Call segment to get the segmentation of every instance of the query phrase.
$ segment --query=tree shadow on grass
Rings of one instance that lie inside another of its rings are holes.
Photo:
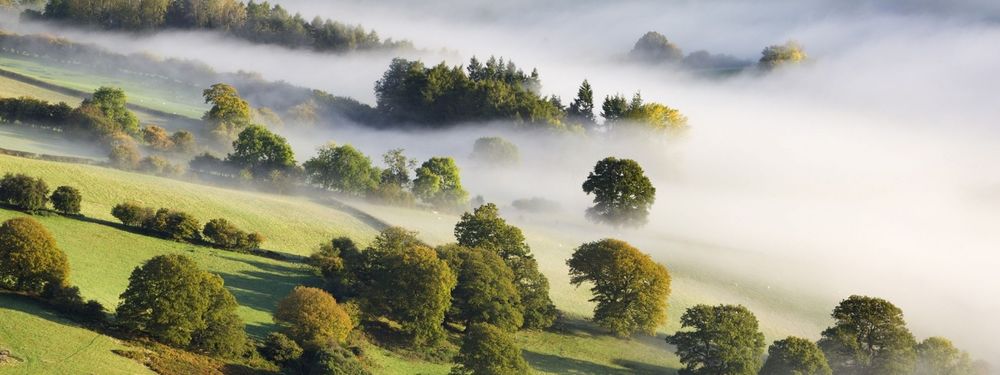
[[[602,375],[606,374],[615,375],[636,374],[632,370],[617,368],[582,360],[535,352],[528,350],[522,350],[522,355],[532,368],[541,371],[562,374],[587,375]]]
[[[655,374],[659,375],[668,374],[677,374],[677,369],[635,361],[623,359],[614,359],[612,362],[618,365],[632,370],[634,374],[647,374],[651,375]]]

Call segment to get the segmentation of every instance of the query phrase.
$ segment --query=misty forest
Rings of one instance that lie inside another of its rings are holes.
[[[1000,61],[1000,4],[984,0],[950,1],[600,1],[124,0],[0,0],[0,374],[389,374],[1000,375],[1000,254],[1000,105],[995,74]]]

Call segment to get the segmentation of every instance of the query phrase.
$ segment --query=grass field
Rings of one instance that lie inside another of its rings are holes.
[[[160,79],[138,77],[124,77],[120,75],[100,74],[91,70],[77,69],[68,66],[46,63],[27,57],[8,54],[0,54],[0,69],[6,70],[34,78],[53,85],[86,92],[92,92],[100,86],[108,86],[119,87],[125,90],[128,96],[129,102],[165,112],[196,119],[200,118],[208,108],[201,98],[201,88],[178,84]]]

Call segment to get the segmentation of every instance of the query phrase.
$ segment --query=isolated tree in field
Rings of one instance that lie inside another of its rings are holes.
[[[451,371],[451,375],[515,375],[526,374],[530,371],[528,366],[515,342],[512,334],[489,324],[475,323],[468,327],[462,341],[459,353],[454,359],[455,365]]]
[[[239,169],[247,170],[256,178],[265,178],[275,171],[283,171],[291,169],[295,166],[294,153],[285,138],[271,132],[262,126],[258,125],[250,125],[240,132],[238,137],[233,143],[233,152],[227,155],[226,161]]]
[[[593,126],[595,123],[593,92],[591,86],[587,80],[584,80],[579,89],[576,97],[567,109],[567,116],[572,121],[578,121],[582,123],[586,126]]]
[[[444,260],[457,275],[457,285],[452,292],[452,303],[448,315],[449,320],[467,325],[474,323],[486,323],[508,331],[517,331],[523,324],[519,293],[514,284],[514,273],[495,252],[485,250],[468,248],[455,244],[438,247],[437,251],[440,258]]]
[[[343,343],[353,327],[350,317],[331,295],[320,289],[301,286],[297,286],[291,293],[279,302],[274,315],[275,322],[280,325],[286,334],[304,347],[317,347],[329,342]]]
[[[916,348],[917,361],[915,375],[972,375],[977,373],[969,354],[956,348],[950,340],[942,337],[930,337],[919,343]]]
[[[349,237],[337,237],[328,243],[322,244],[319,250],[309,257],[308,263],[319,270],[326,283],[326,288],[332,292],[335,297],[343,299],[358,296],[359,274],[363,271],[364,257],[354,242]]]
[[[305,170],[310,180],[328,189],[332,189],[347,194],[362,196],[376,188],[381,178],[381,171],[372,165],[371,159],[350,145],[337,146],[331,143],[319,149],[318,155],[304,163]]]
[[[223,287],[223,280],[218,276],[201,270],[195,262],[184,255],[171,254],[154,257],[133,271],[127,288],[120,297],[122,301],[116,312],[117,322],[128,331],[146,335],[168,345],[230,357],[243,351],[246,340],[243,324],[236,312],[238,305],[230,292]]]
[[[594,322],[620,336],[629,336],[636,332],[642,332],[653,336],[657,327],[666,321],[667,298],[670,292],[670,276],[666,268],[654,261],[647,255],[622,240],[606,239],[581,245],[567,262],[572,284],[579,286],[585,282],[592,284],[591,290],[594,296],[591,300],[597,304],[594,313]]]
[[[55,240],[45,227],[30,217],[21,217],[8,220],[0,226],[0,288],[34,294],[38,294],[51,284],[62,286],[67,284],[69,265],[65,254],[58,248]]]
[[[203,115],[203,119],[211,125],[210,131],[216,135],[220,140],[230,139],[242,129],[250,125],[252,118],[252,112],[249,104],[241,98],[237,90],[229,85],[218,83],[203,91],[203,95],[206,104],[212,104],[211,108]]]
[[[413,192],[419,198],[439,208],[456,208],[468,202],[468,194],[462,187],[459,168],[453,159],[448,157],[434,157],[423,163],[416,171],[416,177],[414,181]]]
[[[138,118],[127,107],[127,98],[125,93],[121,88],[101,87],[94,92],[90,98],[84,100],[81,106],[93,106],[99,109],[104,116],[116,125],[116,130],[133,136],[139,134]]]
[[[70,186],[59,186],[52,194],[50,198],[55,209],[56,210],[64,214],[79,214],[81,209],[82,196],[78,189]]]
[[[502,166],[517,165],[520,161],[520,154],[517,146],[504,138],[498,137],[482,137],[475,141],[472,154],[472,158],[478,161],[493,165]]]
[[[832,371],[823,353],[815,343],[806,339],[795,337],[789,337],[782,340],[776,341],[769,347],[767,359],[759,375],[832,375]]]
[[[681,317],[682,328],[690,328],[690,331],[679,331],[666,339],[667,343],[674,345],[681,362],[685,367],[678,372],[683,375],[756,375],[762,364],[765,345],[764,335],[760,332],[757,319],[749,310],[742,306],[726,305],[711,306],[705,305],[697,305],[687,310]]]
[[[609,157],[598,162],[583,184],[583,191],[587,194],[594,194],[594,206],[587,209],[587,217],[594,221],[619,226],[639,226],[645,223],[650,209],[655,199],[656,189],[645,175],[641,166],[634,160]]]
[[[770,70],[785,65],[795,64],[808,59],[801,45],[793,41],[789,41],[782,45],[774,45],[766,47],[762,52],[762,56],[757,64],[761,69]]]
[[[684,56],[682,50],[670,41],[663,35],[654,31],[649,31],[640,38],[635,44],[629,54],[630,58],[640,62],[651,63],[667,63],[680,62]]]
[[[6,203],[29,213],[44,210],[49,199],[48,195],[49,191],[47,184],[40,178],[35,178],[22,174],[11,174],[7,173],[0,181],[0,202]]]
[[[489,203],[476,208],[472,213],[464,213],[455,228],[455,236],[459,245],[469,248],[478,248],[494,252],[514,271],[515,283],[521,298],[522,314],[524,318],[524,327],[538,329],[547,328],[555,321],[557,313],[549,295],[549,284],[545,276],[538,271],[538,267],[521,229],[509,224],[499,214],[499,210],[495,204]]]
[[[365,267],[361,277],[363,306],[368,315],[383,316],[400,324],[412,345],[420,347],[437,345],[444,336],[442,324],[451,302],[451,293],[456,284],[456,276],[446,263],[438,257],[435,251],[417,239],[414,233],[401,228],[390,228],[383,231],[363,253],[365,257]]]
[[[883,299],[856,295],[840,302],[833,312],[834,325],[824,330],[818,344],[825,354],[835,374],[908,374],[913,371],[915,358],[914,348],[916,341],[906,326],[901,309]]]
[[[280,365],[284,365],[300,358],[303,354],[303,350],[301,346],[284,334],[277,332],[272,332],[266,337],[260,351],[264,357]]]

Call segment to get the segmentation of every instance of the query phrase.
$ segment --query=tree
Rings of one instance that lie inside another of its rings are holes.
[[[233,152],[227,155],[226,161],[240,169],[248,170],[255,178],[266,178],[272,171],[283,171],[291,169],[295,166],[294,153],[285,138],[271,132],[262,126],[258,125],[250,125],[240,132],[238,138],[233,143]]]
[[[790,65],[800,63],[808,58],[801,45],[794,41],[789,41],[782,45],[774,45],[766,47],[762,52],[762,56],[757,64],[761,69],[770,70],[786,65]]]
[[[359,285],[359,273],[363,272],[364,258],[361,252],[353,241],[347,237],[338,237],[327,243],[321,245],[320,249],[309,257],[308,263],[319,270],[325,281],[329,290],[338,298],[344,299],[357,296]]]
[[[197,146],[194,136],[191,132],[184,130],[175,132],[171,135],[170,139],[173,144],[173,151],[184,154],[190,154],[194,152]]]
[[[634,60],[647,63],[673,63],[680,62],[684,57],[681,49],[671,42],[663,35],[654,31],[649,31],[640,38],[635,44],[629,55]]]
[[[212,104],[211,108],[203,115],[203,119],[213,127],[209,130],[220,140],[231,139],[237,132],[250,125],[252,118],[250,105],[242,99],[235,88],[226,84],[218,83],[203,91],[203,95],[206,104]]]
[[[477,139],[474,144],[472,155],[473,159],[490,164],[499,166],[512,165],[518,164],[520,160],[520,154],[517,146],[504,138],[498,137],[483,137]]]
[[[140,227],[148,218],[153,216],[155,212],[150,208],[145,207],[133,202],[126,202],[114,206],[111,212],[112,216],[120,220],[124,225],[132,227]]]
[[[597,303],[594,313],[594,322],[620,336],[629,336],[636,332],[643,332],[650,335],[655,334],[655,329],[666,321],[667,298],[670,292],[670,276],[667,269],[636,248],[623,241],[611,239],[582,244],[567,262],[572,284],[578,286],[585,282],[592,283],[591,291],[595,296],[590,300]]]
[[[434,157],[423,163],[416,171],[413,190],[417,197],[439,208],[456,208],[466,203],[468,199],[468,193],[462,188],[460,177],[460,171],[454,160],[448,157]]]
[[[942,337],[929,337],[916,346],[917,361],[915,374],[920,375],[971,375],[976,374],[976,372],[969,354],[956,348],[950,340]]]
[[[479,248],[493,252],[500,256],[514,272],[516,286],[520,296],[525,328],[548,328],[556,319],[556,311],[549,296],[549,282],[539,271],[535,260],[520,228],[509,224],[499,215],[499,210],[495,204],[489,203],[476,208],[472,213],[464,213],[455,228],[455,236],[459,245],[469,248]]]
[[[768,350],[768,357],[759,375],[832,375],[832,371],[828,364],[825,356],[816,344],[806,339],[795,337],[788,338],[774,342]]]
[[[354,326],[349,316],[331,295],[320,289],[301,286],[297,286],[291,293],[279,302],[274,315],[275,322],[281,326],[286,334],[304,347],[317,347],[329,342],[343,343]]]
[[[150,125],[143,128],[141,133],[143,141],[153,149],[161,151],[168,151],[173,149],[175,145],[170,135],[164,128],[154,125]]]
[[[210,220],[205,226],[202,232],[210,241],[219,246],[226,249],[247,250],[258,248],[264,240],[264,237],[258,233],[248,233],[239,229],[225,219],[220,218]]]
[[[30,217],[20,217],[5,221],[0,227],[0,287],[5,289],[34,294],[39,294],[48,286],[63,286],[67,284],[69,269],[68,261],[65,254],[58,248],[55,240],[45,227]]]
[[[325,347],[311,352],[303,356],[303,362],[305,362],[305,375],[326,375],[330,374],[343,375],[369,375],[370,373],[350,350],[344,348],[338,345],[330,345]]]
[[[645,223],[650,209],[655,199],[656,189],[645,175],[641,166],[634,160],[609,157],[598,162],[583,184],[583,191],[587,194],[594,194],[594,206],[587,209],[587,218],[600,223],[606,223],[616,226],[639,226]]]
[[[451,301],[451,293],[456,285],[456,276],[444,261],[439,259],[435,251],[417,239],[414,233],[400,228],[390,228],[383,231],[364,253],[365,257],[361,278],[363,305],[365,312],[373,316],[383,316],[400,324],[410,343],[417,347],[434,346],[444,338],[442,324]]]
[[[49,191],[47,184],[40,178],[35,178],[22,174],[15,175],[7,173],[0,181],[0,202],[6,203],[26,212],[34,212],[44,210],[49,199],[48,195]]]
[[[266,338],[263,345],[260,350],[261,353],[264,357],[281,365],[287,364],[300,358],[303,353],[303,349],[293,340],[281,333],[277,332],[271,332]]]
[[[529,373],[529,368],[514,340],[512,334],[488,324],[476,323],[468,327],[458,355],[454,359],[455,365],[451,371],[451,375],[517,375]]]
[[[116,311],[117,321],[125,329],[133,333],[141,333],[168,345],[229,357],[235,356],[243,350],[246,340],[242,322],[236,312],[238,305],[234,297],[224,288],[222,279],[218,276],[201,270],[193,260],[181,254],[155,256],[133,271],[129,279],[129,285],[120,297],[122,301]]]
[[[585,79],[578,90],[577,96],[570,105],[567,112],[567,116],[572,120],[579,121],[588,126],[593,126],[595,123],[593,96],[593,91],[588,81]]]
[[[135,141],[130,137],[123,134],[117,134],[111,138],[111,141],[109,142],[110,150],[108,157],[110,162],[113,167],[126,170],[134,170],[138,168],[141,160],[141,155]]]
[[[678,372],[682,375],[713,375],[717,374],[736,375],[755,375],[761,367],[765,346],[764,335],[759,331],[757,318],[744,306],[724,305],[713,306],[698,305],[687,310],[681,317],[682,328],[692,328],[692,331],[680,331],[666,338],[668,344],[674,345],[681,362],[685,367]]]
[[[350,145],[335,146],[331,143],[319,149],[318,155],[304,163],[305,170],[310,180],[326,188],[353,195],[364,195],[369,192],[375,190],[381,178],[381,171],[372,165],[371,159]]]
[[[71,214],[76,215],[80,213],[81,207],[82,195],[76,188],[69,186],[59,186],[52,194],[50,198],[56,210],[65,214]]]
[[[102,86],[95,91],[90,98],[84,100],[81,106],[93,106],[99,109],[102,114],[116,125],[116,130],[131,135],[139,135],[138,118],[127,107],[127,98],[125,93],[122,89]]]
[[[411,182],[410,170],[416,167],[416,160],[410,159],[403,154],[404,150],[400,148],[387,151],[383,156],[383,161],[387,167],[381,173],[381,183],[387,184],[401,188],[408,187]]]
[[[152,216],[147,217],[142,224],[142,227],[148,230],[158,232],[176,241],[184,241],[193,242],[201,239],[200,233],[202,228],[198,220],[188,213],[161,208],[155,212]]]
[[[486,323],[508,331],[515,331],[523,325],[523,317],[520,304],[520,296],[514,284],[514,273],[495,252],[485,250],[465,248],[459,245],[446,245],[437,248],[438,254],[457,275],[457,285],[452,292],[452,301],[448,316],[450,320],[464,324],[468,327],[472,323]]]
[[[901,310],[886,300],[871,297],[854,295],[843,301],[831,313],[836,323],[822,332],[822,337],[818,343],[826,356],[833,371],[838,374],[907,374],[913,371],[915,339],[906,326]]]

